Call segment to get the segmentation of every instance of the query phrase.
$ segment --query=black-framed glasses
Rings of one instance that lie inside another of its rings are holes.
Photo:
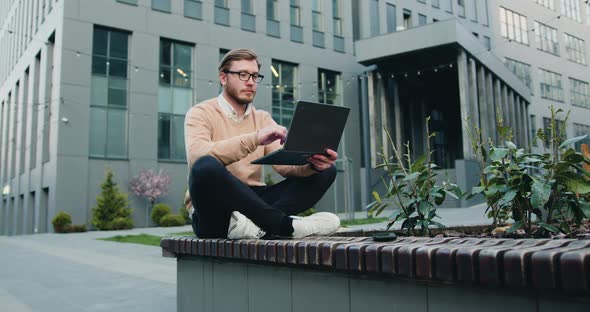
[[[257,73],[253,73],[253,74],[243,71],[238,72],[236,71],[225,70],[224,73],[226,73],[237,74],[240,80],[244,81],[248,81],[251,77],[255,83],[257,83],[261,82],[264,77],[265,76]]]

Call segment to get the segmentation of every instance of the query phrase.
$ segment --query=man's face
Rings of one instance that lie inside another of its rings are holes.
[[[251,103],[254,99],[256,93],[257,85],[250,77],[247,81],[240,80],[238,74],[226,73],[221,72],[219,78],[221,83],[224,87],[225,93],[239,104],[245,105]],[[233,61],[228,71],[237,72],[246,72],[252,74],[258,73],[258,64],[256,60],[242,60],[238,61]]]

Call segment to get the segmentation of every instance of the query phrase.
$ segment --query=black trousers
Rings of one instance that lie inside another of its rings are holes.
[[[334,181],[337,169],[333,166],[327,170],[304,178],[291,177],[271,186],[248,186],[231,174],[221,162],[212,156],[205,156],[198,159],[192,166],[189,178],[189,190],[195,212],[193,216],[193,229],[196,235],[201,238],[226,238],[231,212],[238,211],[247,217],[270,235],[289,236],[293,233],[292,220],[289,216],[302,212],[310,208],[318,202]]]

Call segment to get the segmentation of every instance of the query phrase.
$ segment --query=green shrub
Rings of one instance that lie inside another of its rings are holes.
[[[74,233],[83,232],[87,232],[87,228],[86,224],[73,224],[66,226],[65,233]]]
[[[101,194],[97,196],[97,205],[92,209],[93,215],[91,224],[99,230],[111,230],[125,228],[131,228],[133,225],[131,218],[132,209],[129,208],[129,202],[126,194],[120,192],[117,185],[113,180],[113,173],[109,168],[106,173],[105,181],[101,185],[102,190]],[[117,221],[116,225],[113,221],[119,218],[127,219],[127,221]]]
[[[151,213],[151,217],[154,222],[159,225],[161,221],[162,217],[167,216],[165,215],[171,214],[172,211],[169,205],[162,203],[154,205]]]
[[[181,226],[186,224],[184,219],[181,215],[175,214],[167,214],[160,219],[160,225],[164,227],[177,226]]]
[[[66,233],[66,228],[72,224],[72,220],[70,214],[67,213],[63,211],[58,212],[52,220],[52,222],[53,226],[56,233]]]
[[[112,230],[117,230],[132,229],[133,227],[133,220],[129,218],[123,217],[117,217],[111,222],[111,226],[110,226]]]

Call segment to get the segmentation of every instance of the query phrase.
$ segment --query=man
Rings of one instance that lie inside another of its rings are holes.
[[[327,235],[336,231],[340,224],[338,217],[332,213],[322,212],[303,218],[293,216],[315,205],[334,181],[336,173],[334,164],[338,155],[334,150],[326,150],[327,156],[318,154],[308,158],[309,164],[302,166],[273,166],[275,171],[287,178],[278,184],[267,186],[260,182],[262,170],[260,165],[252,165],[251,161],[280,148],[288,134],[286,128],[277,124],[267,112],[257,110],[252,106],[258,83],[264,78],[259,72],[261,66],[254,51],[246,49],[236,49],[227,53],[219,65],[219,80],[224,89],[220,95],[192,107],[187,113],[185,121],[185,140],[188,163],[190,167],[188,195],[185,202],[192,216],[193,229],[196,235],[203,238],[260,238],[274,236],[299,238],[311,235]]]

